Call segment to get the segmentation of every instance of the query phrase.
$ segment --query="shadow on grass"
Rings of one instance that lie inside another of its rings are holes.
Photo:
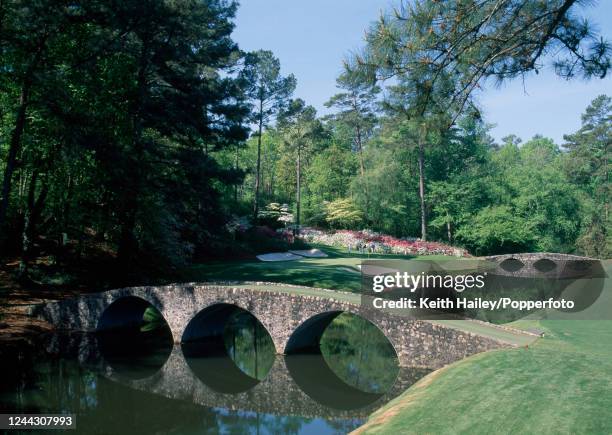
[[[356,292],[360,290],[361,284],[359,274],[340,269],[340,265],[327,265],[313,264],[300,260],[299,261],[270,263],[252,261],[218,262],[193,266],[184,272],[185,279],[189,281],[212,281],[216,280],[241,281],[264,281],[333,289]]]
[[[361,260],[376,259],[402,259],[407,260],[423,258],[433,259],[445,256],[431,256],[421,257],[413,255],[379,254],[361,254],[357,252],[348,253],[346,249],[326,245],[312,244],[308,247],[320,249],[329,256],[325,258],[306,258],[294,261],[272,262],[264,262],[256,260],[217,261],[193,265],[181,273],[181,279],[188,281],[261,281],[274,282],[355,292],[359,292],[361,288],[361,277],[357,266]]]

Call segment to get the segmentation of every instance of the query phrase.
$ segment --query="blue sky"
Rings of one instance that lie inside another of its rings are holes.
[[[237,16],[234,38],[243,50],[269,49],[280,59],[283,74],[293,73],[297,76],[298,84],[295,95],[316,107],[320,113],[326,113],[323,103],[336,92],[335,79],[342,69],[342,59],[352,51],[362,47],[364,32],[381,11],[394,3],[389,0],[242,0]],[[577,130],[580,126],[580,115],[592,99],[602,93],[612,95],[612,73],[604,80],[595,79],[588,82],[577,80],[567,82],[555,76],[552,71],[548,70],[527,77],[524,84],[520,79],[509,83],[499,89],[489,86],[479,98],[487,122],[497,125],[490,133],[497,140],[508,134],[513,133],[526,140],[538,133],[562,143],[563,135]],[[600,0],[584,11],[608,40],[612,42],[612,0]]]

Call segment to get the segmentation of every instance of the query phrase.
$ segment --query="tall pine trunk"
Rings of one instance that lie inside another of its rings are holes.
[[[132,264],[135,258],[139,248],[137,239],[135,234],[136,220],[139,207],[139,197],[143,180],[143,173],[144,145],[142,139],[142,112],[146,91],[146,77],[148,65],[148,47],[147,40],[144,40],[141,50],[137,80],[138,91],[136,99],[133,106],[133,133],[132,144],[134,149],[133,170],[131,174],[132,182],[128,186],[123,197],[121,231],[117,257],[120,266],[127,272]]]
[[[13,130],[11,134],[9,149],[6,160],[2,188],[2,198],[0,202],[0,229],[4,228],[12,187],[12,179],[15,169],[18,155],[21,148],[21,140],[25,129],[27,109],[29,102],[29,97],[31,85],[31,77],[26,77],[22,86],[17,114]]]
[[[263,102],[264,101],[260,100],[258,131],[257,153],[256,168],[255,187],[254,191],[253,218],[255,222],[258,216],[259,206],[260,183],[261,173],[261,147],[262,139],[263,117]]]
[[[420,139],[418,145],[418,156],[419,178],[419,190],[420,202],[421,224],[421,240],[426,241],[427,234],[427,218],[426,214],[425,191],[425,185],[424,162],[424,144],[422,139]]]
[[[356,128],[356,139],[358,150],[359,159],[360,167],[360,174],[363,178],[365,175],[365,167],[363,153],[363,149],[362,138],[361,129],[358,125]]]
[[[294,235],[299,235],[300,222],[301,192],[301,147],[298,143],[297,150],[297,171],[296,178],[297,176],[296,191],[296,222],[294,231]]]
[[[363,186],[365,199],[365,221],[369,224],[369,209],[370,201],[368,189],[365,176],[365,166],[363,152],[363,142],[361,129],[358,125],[356,128],[356,141],[357,143],[360,168],[361,181],[363,182]]]
[[[38,181],[38,171],[34,170],[30,181],[30,185],[28,190],[27,205],[24,215],[24,221],[22,235],[22,250],[19,268],[19,274],[21,279],[26,279],[28,274],[30,261],[32,253],[32,247],[36,234],[36,225],[41,214],[48,191],[48,184],[43,181],[43,184],[38,198],[36,198],[36,188]]]
[[[238,143],[236,144],[235,161],[234,168],[237,174],[238,171],[239,165],[239,147]],[[235,184],[234,185],[234,201],[236,205],[238,202],[238,183],[237,183]]]

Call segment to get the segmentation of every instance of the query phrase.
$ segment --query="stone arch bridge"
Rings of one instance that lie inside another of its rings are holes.
[[[579,278],[600,273],[601,266],[600,261],[595,259],[568,254],[550,253],[518,253],[516,254],[507,254],[484,257],[490,271],[496,275],[532,278],[549,278],[566,279]]]
[[[522,336],[522,340],[533,340],[528,334],[515,331],[509,333],[502,327],[465,320],[478,326],[470,331],[450,323],[417,320],[378,310],[363,311],[360,306],[360,298],[357,294],[277,284],[251,283],[202,284],[191,283],[153,287],[141,287],[123,288],[43,305],[33,313],[62,329],[88,331],[105,330],[141,322],[144,311],[150,304],[159,310],[169,326],[175,343],[181,343],[221,334],[224,323],[236,307],[247,311],[257,318],[269,333],[278,354],[288,354],[318,347],[319,341],[325,329],[334,318],[344,312],[360,315],[379,328],[394,348],[401,366],[436,369],[463,358],[484,351],[517,345],[519,341],[503,339],[504,335]]]

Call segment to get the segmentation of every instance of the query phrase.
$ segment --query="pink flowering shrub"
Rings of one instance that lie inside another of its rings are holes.
[[[333,232],[326,232],[311,228],[305,228],[300,231],[300,236],[305,242],[329,245],[357,251],[360,246],[368,252],[388,254],[417,255],[432,255],[437,254],[459,256],[469,256],[469,254],[465,249],[453,247],[442,243],[422,241],[418,239],[410,238],[404,238],[400,239],[390,236],[366,230],[359,231],[345,230],[341,230]]]

